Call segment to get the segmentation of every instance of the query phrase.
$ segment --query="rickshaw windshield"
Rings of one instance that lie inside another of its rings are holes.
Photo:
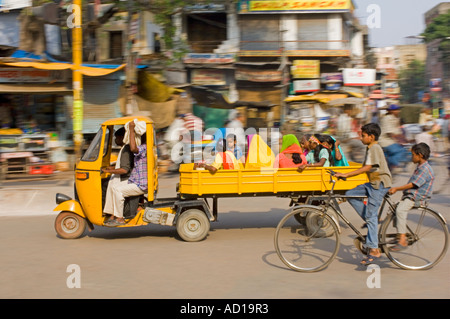
[[[103,133],[102,129],[100,129],[92,141],[90,145],[84,154],[81,160],[86,161],[94,161],[98,159],[102,138]],[[105,148],[104,153],[107,151],[109,138],[109,130],[106,130],[105,135]]]

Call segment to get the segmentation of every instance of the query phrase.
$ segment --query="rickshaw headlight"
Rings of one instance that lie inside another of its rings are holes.
[[[64,202],[72,199],[72,198],[66,195],[61,193],[57,193],[56,196],[56,203],[59,204],[63,203]]]

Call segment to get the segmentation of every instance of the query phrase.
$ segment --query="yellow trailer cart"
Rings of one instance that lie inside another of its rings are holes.
[[[234,196],[271,196],[288,197],[302,194],[306,195],[315,192],[325,192],[331,189],[327,169],[331,169],[335,171],[344,173],[349,172],[361,167],[361,164],[350,162],[351,166],[343,167],[317,167],[307,168],[301,173],[294,168],[262,169],[218,170],[215,174],[211,174],[208,170],[195,170],[192,164],[184,164],[180,166],[180,181],[178,191],[182,198],[188,198]],[[351,189],[363,183],[367,182],[367,178],[365,174],[350,178],[336,185],[335,192],[342,191]]]

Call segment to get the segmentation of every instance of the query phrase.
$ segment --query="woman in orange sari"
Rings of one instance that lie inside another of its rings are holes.
[[[305,156],[303,155],[303,151],[298,140],[295,135],[291,134],[286,134],[288,135],[283,136],[281,152],[276,156],[274,167],[277,168],[294,168],[298,167],[307,163]]]

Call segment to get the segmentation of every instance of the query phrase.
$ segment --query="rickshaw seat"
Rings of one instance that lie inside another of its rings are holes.
[[[135,195],[137,196],[133,196],[127,197],[125,199],[124,206],[124,210],[123,214],[124,218],[129,219],[133,218],[136,216],[140,201],[141,198],[143,198],[143,195]]]

